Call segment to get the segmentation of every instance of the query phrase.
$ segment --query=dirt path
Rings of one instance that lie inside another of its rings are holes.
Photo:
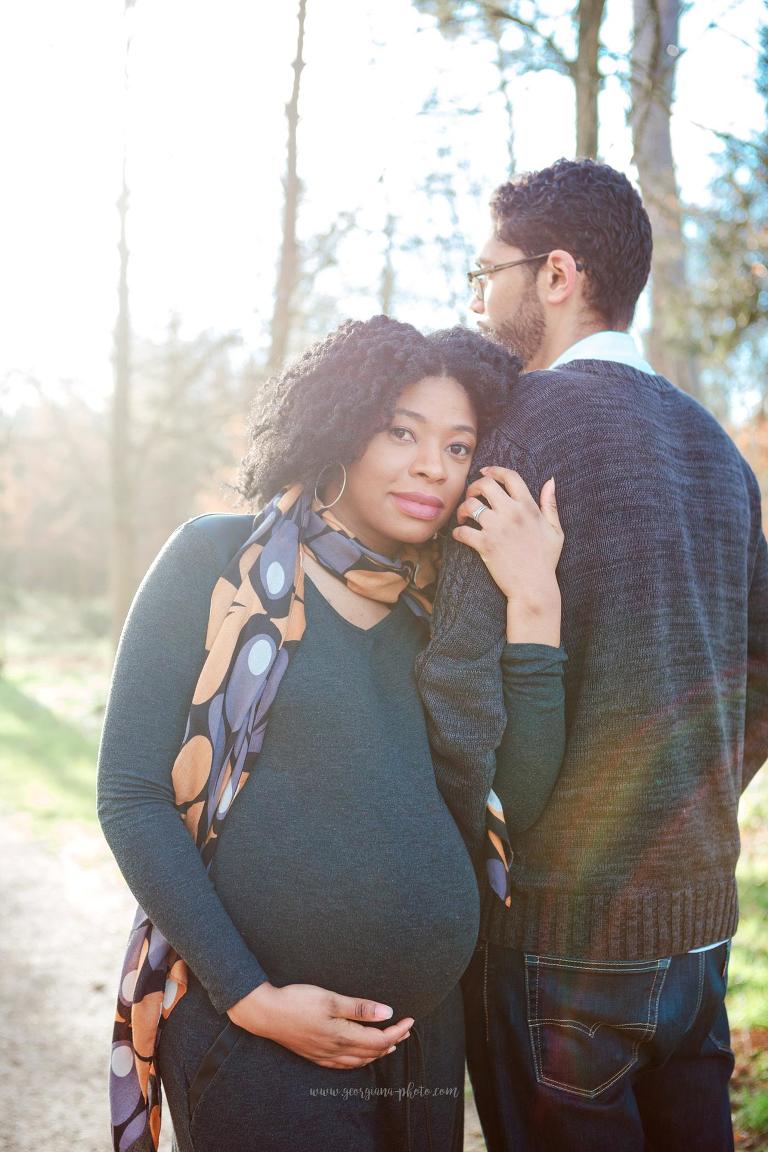
[[[59,830],[55,855],[18,816],[4,816],[0,860],[0,885],[6,925],[0,941],[0,1042],[3,1054],[3,1075],[0,1081],[0,1151],[9,1152],[109,1152],[111,1147],[106,1090],[106,1077],[114,994],[134,903],[99,836],[80,827]],[[170,1131],[166,1131],[163,1149],[170,1150]]]
[[[106,1090],[106,1074],[115,988],[135,904],[99,835],[80,826],[57,830],[57,851],[46,846],[18,815],[3,815],[0,849],[0,894],[6,914],[5,929],[0,938],[0,1044],[3,1055],[3,1074],[0,1078],[0,1152],[111,1152]],[[468,1116],[465,1152],[480,1152],[483,1146],[473,1108]],[[170,1123],[166,1113],[160,1152],[170,1151]]]

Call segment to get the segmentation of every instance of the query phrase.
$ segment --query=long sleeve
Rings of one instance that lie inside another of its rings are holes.
[[[748,602],[748,634],[746,703],[742,790],[746,787],[768,757],[768,547],[759,518],[759,494],[754,497],[757,503],[756,524],[758,531]]]
[[[496,771],[493,787],[502,804],[507,830],[512,837],[526,831],[535,824],[545,807],[559,773],[565,750],[565,717],[563,669],[567,658],[564,649],[538,644],[507,644],[501,658],[504,702],[507,719],[506,728],[496,755]]]
[[[217,555],[204,518],[182,526],[168,541],[142,583],[129,613],[118,650],[99,753],[98,812],[103,832],[126,880],[138,902],[203,984],[218,1011],[223,1012],[267,979],[220,900],[194,844],[174,806],[171,769],[184,735],[187,714],[204,656],[204,640],[212,588],[227,560]]]
[[[442,566],[432,622],[432,637],[416,662],[416,677],[425,712],[434,756],[436,777],[441,791],[472,853],[479,847],[484,833],[486,800],[496,772],[496,754],[505,730],[506,720],[501,661],[506,642],[506,599],[494,582],[480,556],[465,545],[449,540]],[[481,444],[473,466],[473,479],[482,465],[493,464],[516,468],[533,492],[539,492],[538,477],[525,451],[494,430]]]

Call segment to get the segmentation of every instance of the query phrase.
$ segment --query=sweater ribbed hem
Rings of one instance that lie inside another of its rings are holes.
[[[484,885],[480,939],[499,945],[534,954],[622,961],[646,960],[677,954],[731,937],[738,924],[738,900],[735,877],[672,890],[625,890],[613,893],[571,893],[513,888],[511,907],[507,907]]]

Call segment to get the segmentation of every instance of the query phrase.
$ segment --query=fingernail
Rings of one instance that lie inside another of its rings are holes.
[[[396,1049],[396,1045],[394,1045],[388,1050],[387,1054],[389,1054],[393,1053]]]
[[[393,1014],[393,1010],[391,1007],[381,1004],[376,1004],[374,1012],[374,1019],[389,1019]]]

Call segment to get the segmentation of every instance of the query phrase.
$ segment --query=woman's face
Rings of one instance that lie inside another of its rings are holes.
[[[347,484],[333,511],[348,529],[369,547],[391,557],[397,554],[402,544],[424,544],[446,522],[461,499],[477,440],[477,419],[470,398],[456,380],[446,377],[427,377],[405,388],[400,394],[390,426],[373,437],[360,458],[347,467]],[[341,487],[334,477],[334,487],[327,486],[323,498],[330,504]]]

